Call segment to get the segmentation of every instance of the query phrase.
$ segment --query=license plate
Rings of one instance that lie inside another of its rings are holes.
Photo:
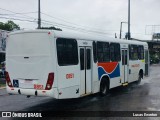
[[[34,85],[34,89],[41,90],[43,90],[43,85],[35,84]]]

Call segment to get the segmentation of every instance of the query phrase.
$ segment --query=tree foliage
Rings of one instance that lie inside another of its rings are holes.
[[[19,25],[16,24],[12,21],[7,21],[6,23],[0,22],[0,29],[10,31],[17,29],[15,30],[20,30],[20,29]]]

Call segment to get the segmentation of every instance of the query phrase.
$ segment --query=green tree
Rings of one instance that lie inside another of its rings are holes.
[[[20,30],[20,29],[19,25],[15,24],[14,22],[9,20],[10,21],[5,22],[7,23],[0,22],[0,29],[10,31],[15,30],[13,29],[19,30]]]

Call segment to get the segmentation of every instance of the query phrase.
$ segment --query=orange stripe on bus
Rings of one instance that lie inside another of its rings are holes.
[[[110,73],[114,70],[118,63],[119,62],[108,62],[104,63],[98,63],[98,66],[102,66],[105,70],[106,72]]]

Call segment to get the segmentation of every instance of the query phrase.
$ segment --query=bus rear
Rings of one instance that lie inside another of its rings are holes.
[[[6,73],[7,91],[8,93],[17,94],[21,94],[29,96],[31,95],[40,96],[48,96],[52,97],[57,98],[57,88],[55,80],[54,82],[55,76],[55,72],[56,68],[53,66],[57,66],[55,64],[55,59],[53,59],[53,58],[55,54],[54,46],[54,42],[53,41],[54,37],[52,36],[51,32],[45,31],[23,31],[19,32],[11,33],[8,37],[7,41],[6,58]]]

